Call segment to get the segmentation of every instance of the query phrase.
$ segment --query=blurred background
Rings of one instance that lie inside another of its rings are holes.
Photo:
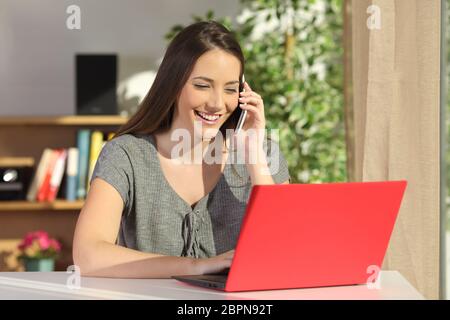
[[[54,260],[53,270],[65,270],[71,263],[71,243],[77,216],[88,188],[86,182],[102,146],[138,107],[139,103],[150,88],[168,43],[180,29],[193,22],[212,19],[221,22],[236,34],[246,57],[246,80],[264,98],[268,128],[279,129],[279,144],[288,162],[290,173],[294,183],[394,180],[407,179],[409,183],[383,268],[398,270],[427,298],[444,298],[450,276],[446,276],[450,263],[446,254],[446,242],[450,241],[450,200],[447,189],[450,179],[446,172],[450,164],[447,143],[450,104],[447,98],[449,25],[447,8],[450,0],[391,0],[313,0],[305,1],[285,0],[175,1],[121,0],[73,1],[50,0],[28,1],[0,0],[0,173],[8,178],[0,192],[0,271],[26,270],[26,252]],[[51,191],[41,188],[53,156],[53,171],[47,174]],[[32,243],[45,243],[44,249]]]

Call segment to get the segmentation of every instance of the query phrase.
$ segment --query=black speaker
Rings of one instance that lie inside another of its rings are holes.
[[[0,201],[7,200],[25,200],[26,196],[31,180],[33,169],[33,167],[29,166],[20,166],[11,164],[11,166],[0,165]]]
[[[118,114],[116,93],[117,81],[117,54],[76,54],[76,114],[81,115],[114,115]]]

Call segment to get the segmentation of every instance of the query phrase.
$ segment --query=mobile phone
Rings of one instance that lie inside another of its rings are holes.
[[[247,114],[247,110],[241,110],[241,113],[236,127],[235,131],[236,135],[242,128],[246,118]],[[242,92],[245,92],[244,86],[245,78],[244,73],[242,76]],[[238,108],[240,108],[239,105],[238,103]]]

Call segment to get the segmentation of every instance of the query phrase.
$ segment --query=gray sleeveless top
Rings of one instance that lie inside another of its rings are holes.
[[[175,192],[166,179],[159,162],[155,140],[152,135],[137,135],[125,134],[107,142],[102,149],[93,172],[90,183],[97,177],[102,179],[114,187],[123,199],[124,204],[117,244],[140,251],[175,256],[186,256],[200,258],[215,256],[235,248],[249,195],[251,190],[251,182],[245,164],[232,163],[230,155],[218,182],[212,191],[197,202],[193,208]],[[286,161],[275,142],[267,139],[263,145],[267,153],[270,171],[275,183],[282,183],[290,179]]]

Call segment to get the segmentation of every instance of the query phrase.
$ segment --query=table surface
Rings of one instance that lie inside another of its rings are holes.
[[[306,299],[310,300],[321,299],[344,300],[350,299],[371,300],[383,299],[391,300],[400,299],[411,300],[421,300],[425,298],[397,271],[380,271],[380,287],[371,289],[365,285],[296,289],[259,291],[229,293],[190,285],[171,279],[126,279],[81,277],[78,290],[71,288],[70,284],[74,284],[73,275],[65,272],[0,272],[0,299],[4,300],[17,299],[29,300],[38,299],[46,300],[51,299],[65,300],[72,299],[179,299],[194,300],[198,299],[207,300],[211,299],[216,300],[226,299],[231,300],[251,299],[268,300],[297,300]]]

